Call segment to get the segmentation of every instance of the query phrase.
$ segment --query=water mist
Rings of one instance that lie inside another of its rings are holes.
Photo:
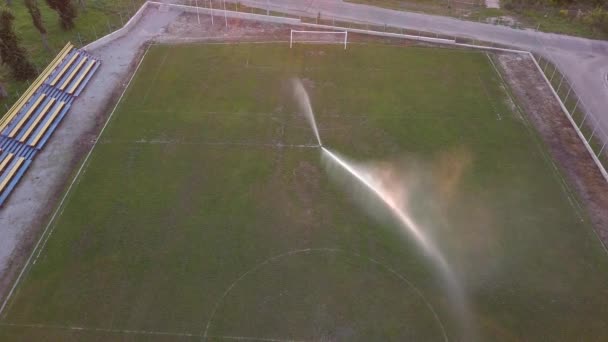
[[[432,263],[443,280],[441,284],[450,301],[454,316],[460,321],[462,331],[460,338],[466,340],[475,340],[474,334],[470,320],[470,315],[463,290],[459,280],[441,252],[433,242],[425,233],[424,228],[419,225],[409,211],[405,203],[409,194],[396,191],[394,186],[384,183],[381,175],[366,168],[360,167],[340,156],[322,145],[311,104],[307,93],[300,80],[293,78],[292,82],[295,97],[301,109],[309,122],[321,149],[322,157],[326,165],[342,170],[340,176],[345,175],[363,187],[370,195],[370,199],[381,204],[386,207],[398,222],[403,232],[413,240],[423,253]]]

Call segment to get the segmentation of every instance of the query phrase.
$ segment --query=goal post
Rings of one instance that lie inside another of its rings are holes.
[[[348,31],[319,31],[297,30],[292,29],[290,33],[290,48],[292,48],[295,43],[314,43],[321,44],[326,43],[343,44],[345,49],[347,48],[348,36]]]

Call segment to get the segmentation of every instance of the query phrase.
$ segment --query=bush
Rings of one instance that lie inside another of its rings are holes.
[[[584,22],[589,24],[595,29],[603,32],[608,33],[608,11],[603,9],[603,8],[598,6],[594,10],[589,13],[583,18]]]

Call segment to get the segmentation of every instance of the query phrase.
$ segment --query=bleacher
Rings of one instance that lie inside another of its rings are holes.
[[[100,65],[100,61],[94,58],[84,51],[74,48],[72,44],[68,43],[6,114],[0,121],[0,206],[3,205],[33,160],[35,156],[46,144],[70,108],[74,100],[78,97]]]

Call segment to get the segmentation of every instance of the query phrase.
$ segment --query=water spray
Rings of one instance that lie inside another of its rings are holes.
[[[406,233],[413,238],[416,243],[437,268],[444,281],[442,285],[445,289],[452,303],[452,307],[457,318],[460,319],[463,331],[464,340],[475,340],[474,334],[470,320],[470,315],[466,302],[464,292],[458,279],[440,251],[424,232],[423,228],[417,223],[404,205],[400,202],[401,198],[395,195],[393,191],[381,182],[377,174],[355,166],[327,148],[322,145],[311,104],[305,89],[299,79],[292,79],[292,84],[294,88],[294,93],[317,138],[322,155],[328,162],[338,166],[359,183],[363,185],[365,189],[384,205],[398,221]]]
[[[312,108],[308,94],[302,83],[300,79],[294,77],[291,81],[294,92],[294,96],[308,121],[312,128],[317,140],[319,148],[323,146],[317,126],[316,122]]]

